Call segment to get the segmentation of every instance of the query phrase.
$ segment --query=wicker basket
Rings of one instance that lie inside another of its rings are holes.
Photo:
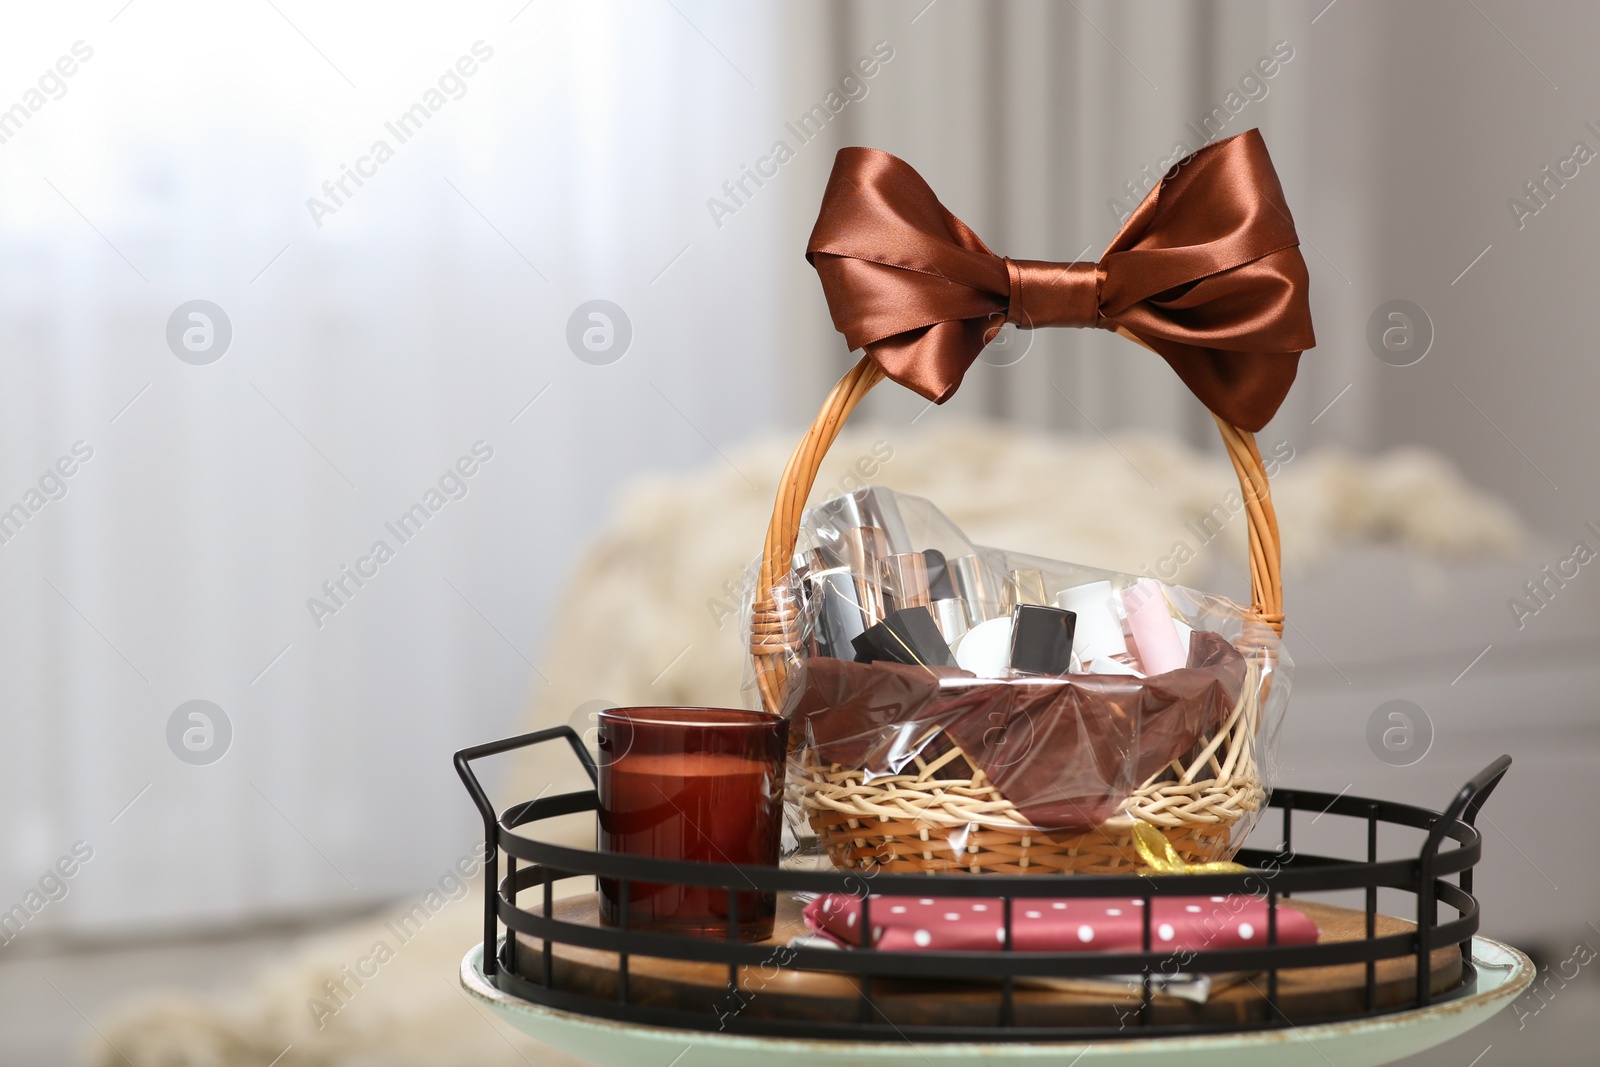
[[[1131,834],[1136,819],[1161,829],[1184,862],[1209,861],[1224,852],[1238,821],[1261,806],[1266,796],[1253,746],[1266,686],[1259,673],[1272,665],[1283,619],[1278,533],[1264,466],[1252,434],[1216,420],[1240,482],[1247,508],[1253,617],[1238,645],[1250,668],[1240,699],[1220,727],[1185,757],[1150,778],[1105,823],[1086,832],[1047,832],[1031,826],[960,750],[945,744],[930,760],[917,759],[914,774],[866,776],[861,769],[822,764],[811,751],[802,752],[802,798],[807,815],[833,862],[840,867],[911,872],[1083,873],[1125,872],[1141,864]],[[838,382],[792,455],[782,477],[758,575],[750,646],[764,707],[775,712],[782,709],[791,655],[799,644],[797,610],[792,600],[775,601],[773,590],[789,571],[805,505],[822,459],[857,403],[885,376],[876,363],[865,357]]]

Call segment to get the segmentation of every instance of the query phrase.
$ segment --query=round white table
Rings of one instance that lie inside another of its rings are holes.
[[[1370,1067],[1391,1063],[1446,1041],[1482,1023],[1511,1002],[1534,979],[1534,964],[1518,950],[1486,938],[1473,938],[1472,959],[1478,971],[1475,992],[1424,1008],[1335,1023],[1208,1035],[1076,1043],[898,1043],[774,1038],[679,1030],[624,1023],[549,1009],[503,993],[490,984],[482,972],[480,944],[463,959],[460,976],[463,987],[514,1026],[553,1048],[606,1067],[792,1067],[972,1067],[1007,1064],[1163,1067],[1179,1062],[1195,1067],[1326,1067]]]

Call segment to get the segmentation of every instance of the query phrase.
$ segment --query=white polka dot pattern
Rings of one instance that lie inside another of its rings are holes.
[[[874,924],[871,943],[884,951],[934,951],[988,950],[1007,941],[1003,899],[874,897],[873,914],[883,925]],[[1015,951],[1088,951],[1139,952],[1143,947],[1145,912],[1127,909],[1122,900],[1091,899],[1049,900],[1022,897],[1012,899],[1010,948]],[[1266,902],[1244,895],[1209,898],[1154,898],[1149,903],[1152,936],[1163,952],[1178,950],[1205,952],[1240,947],[1253,940],[1268,918]],[[853,895],[835,894],[814,899],[803,912],[811,929],[846,946],[858,946],[862,901]],[[1285,945],[1315,943],[1318,930],[1305,915],[1289,905],[1279,905],[1277,942]],[[1136,899],[1128,902],[1142,908],[1146,902]]]

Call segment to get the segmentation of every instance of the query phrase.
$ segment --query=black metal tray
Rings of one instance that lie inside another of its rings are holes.
[[[1246,848],[1236,857],[1251,873],[1179,875],[921,875],[756,868],[651,859],[567,847],[538,839],[539,822],[598,809],[594,789],[520,802],[497,814],[470,765],[480,759],[555,740],[566,741],[593,783],[596,765],[575,731],[561,726],[466,749],[454,755],[456,768],[484,819],[487,849],[484,924],[484,973],[501,990],[541,1005],[595,1017],[691,1030],[863,1040],[969,1041],[1121,1039],[1305,1024],[1303,1011],[1291,1020],[1278,1003],[1280,971],[1350,965],[1365,966],[1360,1011],[1336,1011],[1309,1021],[1328,1022],[1407,1010],[1468,993],[1475,986],[1468,945],[1480,922],[1471,877],[1482,853],[1475,817],[1512,762],[1503,755],[1460,788],[1444,811],[1341,794],[1278,789],[1268,803],[1282,812],[1282,844],[1276,852]],[[554,884],[577,877],[721,887],[735,900],[739,891],[857,894],[868,909],[873,895],[1001,897],[1006,941],[997,951],[901,952],[793,947],[775,959],[774,946],[605,927],[556,915]],[[1157,896],[1246,894],[1267,900],[1267,943],[1255,948],[1198,951],[1175,964],[1181,972],[1263,974],[1266,1011],[1250,1024],[1158,1019],[1149,976],[1176,967],[1170,950],[1153,950],[1149,902]],[[853,1020],[784,1018],[745,1012],[693,1011],[630,995],[629,961],[639,957],[726,966],[729,991],[738,991],[741,971],[753,968],[850,976],[858,986],[859,1010]],[[1110,896],[1144,900],[1143,952],[1011,952],[1012,901]],[[1043,978],[1108,979],[1142,974],[1140,994],[1115,1026],[1046,1026],[1018,1024],[1016,980]],[[999,1006],[990,1025],[896,1022],[873,1007],[873,984],[925,980],[932,975],[994,985]],[[1281,897],[1364,890],[1365,937],[1313,945],[1278,945],[1276,915]],[[1296,813],[1355,819],[1365,824],[1365,857],[1356,859],[1306,854],[1293,848]],[[615,995],[601,996],[557,982],[554,963],[563,945],[616,954]],[[1379,1003],[1378,962],[1405,957],[1415,959],[1413,994],[1401,1002]],[[1379,936],[1378,890],[1396,890],[1414,900],[1414,926]],[[1426,834],[1417,855],[1379,861],[1379,831],[1384,826],[1418,829]],[[1461,978],[1443,992],[1431,988],[1435,949],[1459,945]],[[540,951],[517,953],[518,934],[540,943]],[[524,908],[520,898],[531,890],[538,903]],[[507,854],[505,876],[500,876],[500,852]],[[1441,922],[1440,903],[1453,913]]]

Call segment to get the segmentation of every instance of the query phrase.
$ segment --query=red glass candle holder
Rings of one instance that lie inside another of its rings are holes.
[[[609,709],[598,714],[600,850],[630,855],[746,866],[776,866],[779,856],[787,728],[787,719],[762,712],[706,708],[647,707]],[[722,938],[733,934],[742,940],[763,940],[771,935],[776,906],[775,893],[754,891],[733,893],[721,888],[629,882],[626,904],[627,927]],[[622,925],[624,905],[620,880],[600,879],[601,920],[608,925]],[[730,903],[737,909],[730,931]]]

